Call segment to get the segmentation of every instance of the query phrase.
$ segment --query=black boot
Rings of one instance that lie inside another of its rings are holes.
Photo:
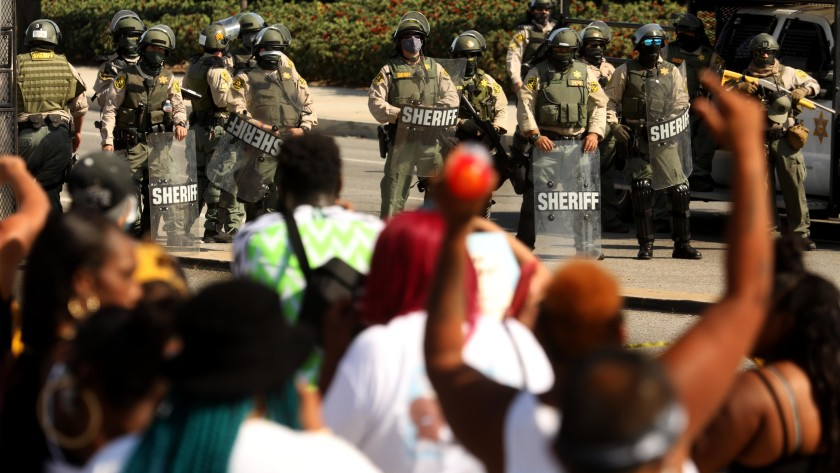
[[[688,185],[681,184],[668,189],[671,205],[671,224],[672,238],[674,242],[673,258],[697,260],[702,258],[702,254],[690,245],[690,212],[689,208],[690,200],[690,191]]]
[[[697,260],[702,259],[702,254],[698,251],[692,247],[688,241],[675,241],[674,245],[674,249],[672,255],[673,258],[682,259],[686,259]]]
[[[652,259],[653,255],[653,247],[654,241],[650,240],[652,241],[640,242],[640,247],[639,251],[637,255],[637,259],[642,260],[648,260]]]

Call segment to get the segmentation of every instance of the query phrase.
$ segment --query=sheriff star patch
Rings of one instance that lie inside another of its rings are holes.
[[[291,79],[291,74],[288,72],[285,71],[281,73],[283,81],[284,80],[288,80]]]
[[[125,87],[126,81],[126,77],[125,75],[121,75],[117,77],[117,78],[114,82],[114,86],[117,90],[121,90]]]
[[[241,90],[244,84],[244,80],[241,78],[236,78],[233,83],[231,87],[235,90]]]
[[[705,56],[702,52],[698,57],[698,60],[702,62],[703,61],[705,60]]]
[[[576,70],[572,72],[572,77],[577,78],[581,78],[582,76],[580,72]]]
[[[484,88],[485,88],[488,86],[488,82],[486,79],[482,79],[479,83],[479,87]]]
[[[814,132],[814,136],[818,138],[821,145],[823,140],[823,139],[828,137],[827,129],[828,123],[828,119],[824,118],[823,114],[821,111],[819,117],[814,118],[815,127]]]
[[[660,68],[660,74],[665,76],[669,75],[669,71],[668,68],[664,67]]]
[[[532,91],[537,89],[536,88],[538,87],[539,79],[536,77],[531,77],[533,78],[529,79],[526,85],[527,88]]]
[[[163,84],[167,84],[169,80],[168,78],[162,75],[158,77],[158,82],[163,85]]]

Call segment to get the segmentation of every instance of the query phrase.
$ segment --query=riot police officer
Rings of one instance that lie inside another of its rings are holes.
[[[815,96],[820,90],[819,83],[805,72],[801,70],[782,65],[777,58],[780,49],[776,40],[770,34],[762,33],[755,36],[749,43],[752,60],[744,74],[770,80],[783,90],[789,91],[789,95],[765,89],[752,82],[743,81],[737,84],[737,88],[745,93],[759,96],[766,105],[768,112],[766,139],[770,165],[770,189],[775,189],[776,177],[784,198],[789,228],[802,238],[804,248],[809,251],[816,249],[816,245],[810,238],[810,218],[805,193],[806,168],[801,150],[808,138],[808,130],[794,118],[799,113],[796,104],[803,98]]]
[[[94,98],[101,107],[104,102],[104,93],[110,84],[128,64],[136,64],[140,57],[138,46],[139,40],[146,28],[139,16],[135,12],[128,10],[120,10],[112,18],[108,27],[116,50],[106,57],[101,58],[103,62],[100,67],[93,87],[94,93]]]
[[[599,141],[605,136],[607,98],[598,81],[598,77],[586,64],[574,59],[581,42],[578,34],[570,28],[559,28],[550,35],[548,41],[549,50],[545,59],[537,63],[525,76],[525,86],[520,90],[517,112],[518,126],[534,147],[542,151],[552,151],[556,140],[582,140],[582,150],[574,150],[578,154],[582,151],[589,154],[597,149]],[[523,196],[517,237],[533,249],[536,239],[535,230],[534,185],[532,180]],[[577,250],[581,255],[603,259],[601,251],[583,247],[584,242],[576,241]]]
[[[317,125],[317,116],[313,107],[314,103],[306,82],[298,73],[293,63],[282,51],[291,44],[291,34],[287,27],[281,24],[276,24],[265,28],[257,33],[253,41],[252,49],[255,55],[256,67],[248,68],[236,74],[228,99],[228,111],[237,113],[247,114],[264,123],[276,127],[281,134],[299,136],[309,132]],[[246,219],[250,221],[267,211],[276,209],[276,190],[273,185],[277,164],[275,157],[265,155],[258,158],[257,170],[263,183],[273,190],[262,201],[245,203]]]
[[[409,12],[402,17],[393,34],[395,54],[390,57],[374,78],[370,86],[368,106],[371,113],[378,122],[395,126],[403,106],[413,105],[458,107],[460,101],[456,87],[443,67],[436,61],[423,55],[423,47],[430,32],[428,21],[419,12]],[[381,218],[385,219],[403,210],[410,190],[411,180],[415,166],[420,177],[431,175],[442,167],[442,157],[439,142],[423,147],[412,146],[403,148],[391,138],[387,145],[388,149],[383,177],[380,184],[381,192]],[[428,191],[425,200],[430,200]]]
[[[80,146],[83,118],[89,108],[85,94],[86,86],[81,76],[63,55],[57,54],[54,50],[61,40],[61,32],[53,20],[39,19],[30,24],[25,31],[24,47],[27,51],[17,56],[18,71],[17,82],[19,113],[17,117],[19,153],[25,160],[29,171],[44,189],[49,197],[54,212],[62,212],[59,194],[65,179],[65,171],[70,164],[72,155]]]
[[[618,201],[615,189],[614,181],[618,172],[615,168],[615,142],[610,129],[606,128],[604,138],[599,142],[601,197],[601,216],[602,230],[608,232],[625,233],[630,230],[620,219]],[[587,65],[588,71],[596,77],[599,85],[603,89],[607,85],[616,68],[606,60],[604,55],[606,47],[610,41],[611,31],[605,23],[599,21],[589,24],[581,33],[581,47],[579,51],[579,59]]]
[[[155,25],[142,34],[138,45],[141,57],[137,64],[127,66],[113,81],[106,92],[102,113],[102,149],[106,151],[123,151],[128,159],[134,181],[137,187],[138,201],[142,203],[140,225],[134,229],[137,236],[151,229],[151,218],[148,195],[149,177],[148,160],[150,149],[147,145],[146,137],[149,133],[174,131],[175,138],[181,141],[187,136],[187,117],[179,83],[163,65],[166,58],[175,48],[175,35],[167,25]],[[173,245],[178,245],[184,234],[166,232]],[[170,228],[179,232],[183,228],[175,229],[170,226],[177,222],[168,222]]]
[[[724,67],[724,60],[713,51],[706,36],[703,23],[695,16],[689,13],[679,13],[674,17],[673,25],[676,31],[676,40],[669,43],[663,50],[664,59],[678,66],[684,66],[689,95],[691,99],[705,94],[699,82],[699,75],[702,70],[708,68],[719,71]],[[714,182],[711,176],[712,161],[716,148],[714,139],[699,116],[692,112],[690,118],[693,154],[693,170],[689,180],[690,189],[697,192],[713,191]]]
[[[255,36],[267,25],[261,16],[253,12],[245,12],[238,16],[239,30],[238,37],[241,43],[231,50],[230,54],[233,60],[233,70],[234,74],[238,74],[242,70],[257,65],[252,61],[255,53],[252,48]]]
[[[529,63],[534,57],[538,50],[549,34],[555,28],[556,22],[550,18],[556,4],[554,0],[530,0],[527,15],[527,21],[517,26],[516,30],[509,44],[506,59],[507,68],[514,88],[514,92],[518,95],[523,83],[523,78],[527,71],[523,69],[523,65]]]
[[[685,80],[677,67],[663,60],[660,54],[667,35],[658,24],[648,24],[639,28],[633,35],[633,40],[638,56],[619,66],[606,88],[609,99],[608,110],[608,121],[618,144],[632,148],[624,171],[631,184],[631,197],[639,246],[638,259],[647,260],[652,258],[654,238],[652,211],[652,200],[654,189],[664,191],[667,195],[667,205],[671,214],[671,235],[674,242],[672,257],[684,259],[701,259],[702,255],[690,245],[689,209],[690,193],[684,169],[686,160],[691,153],[687,135],[682,143],[687,144],[687,150],[678,146],[665,147],[658,144],[649,144],[647,134],[650,130],[649,118],[656,113],[664,114],[689,108],[689,99]],[[618,109],[622,112],[622,124],[618,120]]]
[[[206,202],[207,210],[205,214],[204,233],[202,240],[206,242],[229,243],[240,226],[243,212],[234,198],[208,181],[206,169],[218,141],[224,132],[223,127],[227,119],[227,97],[233,80],[223,58],[230,41],[223,26],[216,24],[205,27],[200,33],[199,42],[203,49],[203,55],[193,58],[185,76],[185,86],[201,95],[201,99],[191,99],[192,109],[189,119],[191,132],[195,133],[195,150],[198,187],[199,211]],[[220,198],[224,192],[225,198]]]
[[[507,116],[507,99],[501,86],[489,75],[479,68],[479,59],[487,47],[484,37],[477,31],[469,30],[460,34],[450,45],[450,58],[464,58],[466,62],[463,85],[457,87],[462,93],[462,104],[459,114],[459,123],[455,135],[460,141],[469,140],[481,142],[491,149],[501,147],[500,137],[506,133],[504,126]],[[501,153],[497,149],[495,157],[497,170],[500,174],[500,186],[508,170],[507,155],[497,156]],[[482,129],[477,120],[492,127],[491,132],[496,136],[488,136],[488,131]],[[464,101],[468,102],[472,111],[476,112],[477,118],[466,111]],[[494,201],[490,199],[485,214],[488,218]]]

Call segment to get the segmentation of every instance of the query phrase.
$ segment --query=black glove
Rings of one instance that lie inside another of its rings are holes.
[[[629,131],[629,127],[622,125],[618,123],[614,123],[610,125],[613,135],[618,143],[628,143],[631,138]]]

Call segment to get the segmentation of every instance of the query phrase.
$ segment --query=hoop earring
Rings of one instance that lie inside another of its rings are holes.
[[[52,398],[60,388],[74,388],[70,376],[64,375],[53,381],[49,380],[45,383],[38,396],[36,412],[39,423],[47,438],[65,450],[77,450],[89,445],[99,432],[102,424],[102,409],[97,397],[88,387],[79,392],[79,397],[83,402],[88,412],[89,419],[88,424],[84,431],[75,437],[64,434],[55,427],[49,413],[52,409],[53,403]]]

